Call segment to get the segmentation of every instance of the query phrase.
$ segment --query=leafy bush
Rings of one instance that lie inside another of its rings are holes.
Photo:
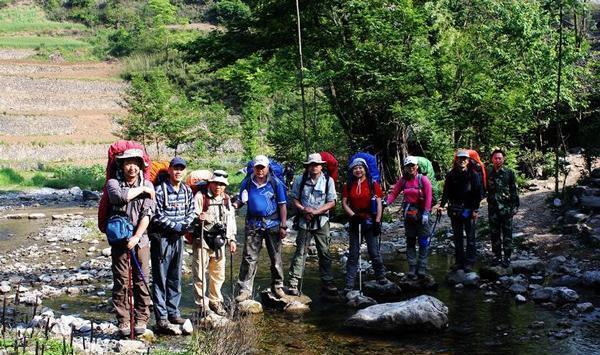
[[[24,178],[18,173],[12,169],[10,168],[3,168],[1,169],[0,170],[0,186],[13,185],[18,185],[23,183],[24,182]]]
[[[77,186],[83,189],[99,190],[103,187],[105,180],[105,169],[100,165],[95,165],[90,167],[68,166],[62,166],[49,169],[52,173],[53,177],[49,178],[40,174],[33,175],[32,183],[38,186],[42,186],[54,188],[69,188],[75,186]]]

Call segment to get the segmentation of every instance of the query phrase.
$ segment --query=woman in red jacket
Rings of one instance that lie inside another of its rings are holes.
[[[346,267],[346,286],[344,294],[354,289],[354,282],[358,268],[359,253],[362,240],[366,240],[369,256],[371,260],[377,281],[384,285],[387,281],[382,259],[378,247],[377,242],[381,229],[382,203],[381,204],[382,192],[380,185],[370,177],[366,161],[360,157],[351,162],[348,168],[351,172],[349,180],[342,190],[342,205],[345,211],[350,218],[349,239],[349,255]],[[359,236],[359,225],[361,230]]]

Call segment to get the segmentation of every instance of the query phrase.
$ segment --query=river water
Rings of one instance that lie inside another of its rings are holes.
[[[442,255],[431,255],[430,260],[430,271],[439,283],[438,290],[424,292],[443,301],[449,308],[449,327],[445,331],[424,333],[404,332],[377,334],[346,329],[342,322],[356,311],[341,304],[329,303],[318,296],[320,285],[317,261],[308,259],[304,284],[304,293],[313,299],[310,312],[302,316],[294,316],[274,311],[267,311],[254,322],[260,331],[259,352],[266,353],[338,354],[342,353],[381,354],[414,353],[473,353],[477,354],[498,353],[539,354],[600,354],[600,312],[595,312],[570,319],[574,332],[562,340],[548,335],[563,328],[559,325],[562,319],[568,318],[568,311],[552,310],[531,302],[516,304],[512,295],[500,291],[498,296],[487,297],[481,289],[455,289],[446,285],[443,281],[452,259]],[[45,305],[59,311],[61,304],[68,304],[68,309],[59,312],[70,314],[79,312],[82,316],[100,321],[114,319],[111,313],[89,311],[93,306],[104,301],[109,293],[106,297],[93,296],[63,297],[43,301]],[[0,224],[0,245],[25,239],[24,235],[35,233],[43,225],[44,221],[12,220],[1,219]],[[270,285],[269,261],[266,250],[262,250],[259,262],[259,269],[255,282],[255,292]],[[184,316],[193,314],[195,308],[191,291],[190,278],[186,276],[183,287],[182,312]],[[385,255],[384,261],[388,270],[398,272],[405,271],[406,263],[403,257]],[[579,290],[582,301],[591,301],[596,307],[600,305],[600,295]],[[343,286],[343,275],[340,262],[334,260],[334,273],[339,288]],[[161,336],[162,345],[185,344],[188,338],[172,339]],[[284,269],[287,273],[293,248],[287,246],[284,251]],[[223,290],[225,297],[230,297],[230,277],[228,264],[226,282]],[[234,279],[239,269],[240,249],[234,260]],[[420,293],[405,293],[395,301],[406,300]],[[537,330],[531,325],[541,320],[545,325]],[[64,213],[72,211],[56,209],[45,213]]]

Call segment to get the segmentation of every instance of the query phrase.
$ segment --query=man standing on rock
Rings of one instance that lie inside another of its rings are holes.
[[[446,175],[442,197],[438,213],[445,211],[444,206],[448,203],[448,214],[451,220],[455,247],[455,264],[451,267],[454,271],[462,269],[466,272],[471,272],[475,263],[476,259],[475,223],[478,216],[478,211],[482,195],[482,183],[480,174],[470,167],[469,152],[465,150],[457,150],[456,158],[453,169]],[[466,236],[466,256],[464,245],[465,234]]]
[[[496,266],[500,264],[506,268],[510,266],[510,261],[512,250],[512,219],[519,207],[519,199],[514,170],[504,167],[504,152],[500,149],[496,149],[491,153],[491,158],[493,166],[488,168],[487,177],[487,195],[489,224],[492,249],[494,256],[493,265]]]
[[[241,201],[237,201],[235,205],[237,209],[243,204],[247,203],[247,210],[245,228],[245,242],[238,280],[239,292],[235,299],[238,303],[251,298],[254,279],[256,275],[258,258],[264,239],[271,262],[272,291],[276,297],[280,298],[284,297],[283,284],[284,279],[281,256],[282,250],[282,239],[286,238],[287,232],[286,221],[287,217],[286,198],[286,190],[283,182],[269,172],[269,159],[263,155],[257,155],[253,161],[253,170],[250,176],[242,182],[240,193]]]
[[[199,190],[194,197],[195,210],[200,222],[199,228],[203,228],[201,232],[196,232],[192,247],[193,251],[192,271],[194,280],[194,292],[195,302],[198,307],[200,316],[206,315],[209,308],[219,315],[224,316],[226,312],[223,305],[224,300],[221,291],[225,278],[225,268],[226,258],[225,247],[227,243],[229,253],[235,253],[237,248],[235,236],[237,231],[234,210],[231,205],[230,198],[224,191],[228,185],[228,174],[222,170],[215,170],[211,178],[206,192]],[[204,296],[208,285],[208,297]]]
[[[133,262],[129,262],[129,254],[134,252],[144,275],[148,275],[149,269],[149,240],[146,231],[155,208],[154,196],[155,192],[151,182],[144,180],[142,173],[144,166],[144,152],[139,149],[129,149],[116,157],[123,175],[117,174],[118,178],[112,178],[107,181],[107,194],[111,206],[110,215],[119,214],[126,215],[134,227],[134,233],[125,244],[111,246],[113,282],[112,299],[118,322],[119,333],[123,336],[130,336],[130,306],[127,293],[129,279],[132,275],[132,289],[134,300],[134,330],[136,335],[144,334],[150,314],[149,309],[151,297],[144,285],[140,271]]]
[[[329,210],[335,207],[337,197],[334,179],[323,173],[323,167],[324,161],[319,153],[309,154],[308,161],[304,162],[305,172],[294,180],[292,193],[293,201],[300,214],[296,242],[296,250],[291,262],[289,273],[289,285],[288,293],[295,296],[299,295],[298,282],[303,276],[307,247],[314,236],[316,244],[323,291],[328,294],[336,294],[337,290],[335,286],[331,272],[332,258],[329,251],[330,238],[329,215]]]
[[[170,162],[168,170],[169,179],[156,186],[157,209],[153,221],[156,232],[152,234],[151,251],[154,307],[156,308],[158,330],[165,333],[173,333],[171,325],[182,325],[186,321],[180,316],[179,306],[181,295],[181,274],[183,254],[183,236],[195,218],[195,214],[192,190],[182,182],[185,176],[186,166],[185,160],[180,157],[175,157]]]

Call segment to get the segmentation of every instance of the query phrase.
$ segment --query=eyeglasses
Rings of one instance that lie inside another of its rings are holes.
[[[224,172],[213,172],[213,175],[216,177],[221,177],[228,178],[228,173]]]

